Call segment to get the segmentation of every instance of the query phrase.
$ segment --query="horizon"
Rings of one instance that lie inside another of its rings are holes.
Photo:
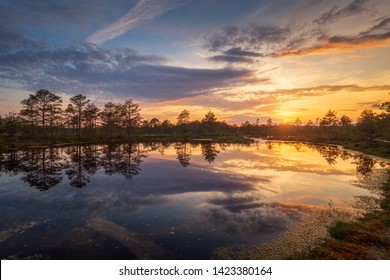
[[[389,99],[390,85],[387,80],[390,75],[390,2],[383,0],[323,1],[319,0],[279,1],[241,1],[147,0],[131,1],[119,0],[114,4],[108,0],[70,2],[62,0],[49,1],[0,0],[0,115],[21,109],[20,101],[43,87],[62,97],[66,106],[72,95],[83,94],[100,108],[107,102],[122,102],[130,98],[140,105],[142,118],[175,121],[180,112],[185,109],[191,113],[191,121],[200,119],[209,111],[214,112],[218,120],[238,125],[246,121],[263,123],[270,118],[276,122],[289,122],[299,118],[304,122],[324,116],[330,110],[337,111],[339,117],[345,114],[355,120],[363,110]]]

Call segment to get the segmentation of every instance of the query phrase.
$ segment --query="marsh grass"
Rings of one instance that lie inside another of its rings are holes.
[[[353,215],[351,212],[334,208],[331,203],[325,207],[318,208],[308,215],[301,219],[301,221],[294,225],[289,227],[283,234],[274,240],[269,242],[264,242],[256,245],[248,246],[243,245],[218,248],[215,251],[215,257],[219,259],[292,259],[296,258],[301,254],[311,250],[320,244],[324,238],[328,235],[328,228],[338,221],[343,221],[345,222],[353,220]]]

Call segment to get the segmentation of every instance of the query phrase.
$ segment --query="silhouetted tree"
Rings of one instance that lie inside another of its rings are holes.
[[[329,110],[325,116],[321,119],[319,124],[321,128],[322,127],[325,128],[326,132],[327,132],[328,136],[332,137],[336,137],[336,132],[335,128],[337,127],[338,123],[337,111]]]
[[[104,109],[103,110],[99,112],[100,119],[102,123],[102,124],[107,130],[110,137],[112,137],[114,127],[119,125],[121,120],[122,109],[120,105],[115,104],[111,102],[109,102],[104,105]]]
[[[23,124],[23,120],[18,114],[14,113],[9,113],[2,118],[1,123],[0,132],[4,135],[10,137],[10,139],[9,140],[17,142]]]
[[[76,128],[77,122],[76,110],[74,106],[72,104],[68,104],[67,108],[64,111],[65,126],[74,130]]]
[[[207,127],[208,131],[208,135],[210,139],[211,132],[211,130],[215,125],[217,120],[214,113],[210,111],[209,111],[202,120],[202,124]]]
[[[187,110],[183,110],[179,115],[177,118],[177,125],[179,125],[188,124],[190,119],[190,112]]]
[[[189,133],[190,116],[190,112],[188,110],[184,110],[178,115],[177,120],[177,126],[179,129],[180,133]]]
[[[71,103],[74,107],[76,115],[77,129],[77,136],[80,137],[81,135],[82,119],[84,111],[84,108],[90,101],[87,97],[81,94],[79,94],[70,98],[70,105]]]
[[[99,109],[94,105],[96,104],[87,104],[83,112],[83,116],[82,116],[85,121],[85,124],[86,128],[87,128],[95,134],[95,129],[97,126],[97,122],[99,113]]]
[[[29,122],[30,130],[30,135],[34,137],[35,127],[37,123],[38,115],[38,111],[36,102],[34,100],[33,95],[30,94],[29,98],[25,99],[24,99],[20,102],[23,107],[23,108],[20,112],[20,116],[27,120]]]
[[[141,119],[140,112],[139,114],[140,109],[138,104],[134,103],[132,99],[128,99],[130,100],[126,100],[126,101],[122,107],[122,113],[123,117],[122,121],[123,125],[127,128],[127,135],[129,139],[131,135],[132,128],[137,127],[140,125]]]
[[[358,119],[357,123],[357,127],[358,127],[361,134],[366,140],[369,144],[371,144],[373,140],[377,135],[379,131],[378,122],[378,117],[376,113],[369,109],[365,109],[361,114]]]
[[[45,130],[47,123],[52,124],[57,117],[61,114],[62,99],[58,96],[52,93],[46,89],[40,89],[34,94],[28,97],[32,99],[28,103],[34,104],[36,112],[39,117],[39,121],[42,127],[43,136],[45,134]]]

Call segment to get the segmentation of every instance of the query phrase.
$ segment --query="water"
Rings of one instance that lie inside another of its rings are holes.
[[[198,144],[178,143],[164,144],[158,143],[114,145],[91,145],[38,149],[0,153],[0,258],[68,259],[212,259],[214,248],[231,244],[251,244],[274,239],[302,217],[310,213],[317,207],[323,207],[330,204],[334,207],[351,210],[355,198],[364,198],[372,195],[372,191],[357,185],[357,181],[368,178],[378,170],[386,167],[387,163],[383,161],[345,151],[337,147],[290,143],[266,142],[261,140],[251,145],[206,143]]]

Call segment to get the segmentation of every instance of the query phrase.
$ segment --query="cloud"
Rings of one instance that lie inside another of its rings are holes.
[[[252,58],[256,58],[264,56],[263,55],[259,53],[251,51],[246,51],[244,50],[240,47],[236,48],[232,48],[223,52],[223,55],[218,55],[207,58],[211,61],[219,62],[236,63],[247,63],[245,64],[252,63],[256,62],[258,61]]]
[[[25,36],[11,32],[10,32],[6,30],[0,29],[0,53],[5,53],[10,51],[14,52],[21,49],[26,49],[42,47],[44,46],[44,43],[42,42],[35,41]]]
[[[184,3],[179,0],[140,0],[129,12],[117,21],[110,25],[94,33],[88,37],[88,41],[95,44],[100,44],[106,41],[111,40],[127,32],[127,31],[144,22],[150,21],[175,8]]]
[[[371,1],[369,0],[355,0],[350,4],[345,7],[340,9],[336,6],[335,6],[330,10],[324,13],[318,18],[313,21],[315,23],[321,25],[328,24],[349,16],[359,14],[366,12],[367,12],[367,6],[366,4]]]
[[[227,233],[244,233],[250,235],[257,235],[260,233],[277,233],[283,231],[291,224],[299,220],[301,217],[309,212],[313,211],[313,208],[303,205],[275,203],[252,203],[248,204],[239,204],[225,205],[221,208],[214,207],[209,209],[206,213],[209,223],[220,228]],[[227,197],[227,201],[231,200]]]
[[[168,100],[204,94],[217,89],[227,88],[251,82],[253,78],[251,70],[226,68],[216,69],[196,69],[168,66],[164,64],[168,60],[158,56],[143,55],[129,48],[115,49],[106,49],[89,43],[81,44],[59,49],[46,47],[32,40],[22,36],[0,30],[5,39],[0,44],[0,83],[3,85],[35,91],[40,88],[48,88],[53,91],[75,94],[81,92],[99,94],[99,93],[112,95],[121,98],[130,96],[139,98],[159,100]]]
[[[226,27],[220,32],[215,34],[205,39],[207,40],[206,47],[211,51],[221,51],[227,47],[230,49],[225,52],[231,55],[233,50],[240,50],[238,51],[233,51],[233,54],[242,53],[242,49],[246,49],[245,53],[257,53],[259,57],[265,55],[252,50],[258,50],[266,44],[272,43],[273,44],[284,42],[291,31],[288,27],[269,26],[265,26],[257,24],[251,24],[242,28],[235,26]]]
[[[312,20],[303,22],[292,22],[282,25],[265,25],[253,23],[242,26],[229,26],[205,38],[205,47],[212,55],[207,59],[217,62],[240,63],[253,63],[255,57],[272,57],[276,58],[288,56],[302,56],[306,55],[341,52],[348,52],[355,49],[388,46],[390,45],[390,18],[386,15],[378,19],[373,17],[374,14],[378,18],[379,11],[372,11],[368,9],[374,9],[366,4],[371,0],[357,0],[342,8],[335,7]],[[353,31],[337,33],[338,29],[333,28],[333,33],[327,29],[334,22],[344,19],[350,19],[354,16],[371,12],[365,19],[368,23],[360,26],[360,31],[356,31],[359,27],[354,26]]]
[[[390,18],[385,18],[375,25],[357,35],[347,36],[339,35],[324,37],[313,46],[284,48],[280,49],[279,51],[272,54],[273,57],[296,56],[334,52],[347,52],[354,49],[363,48],[390,46]]]

